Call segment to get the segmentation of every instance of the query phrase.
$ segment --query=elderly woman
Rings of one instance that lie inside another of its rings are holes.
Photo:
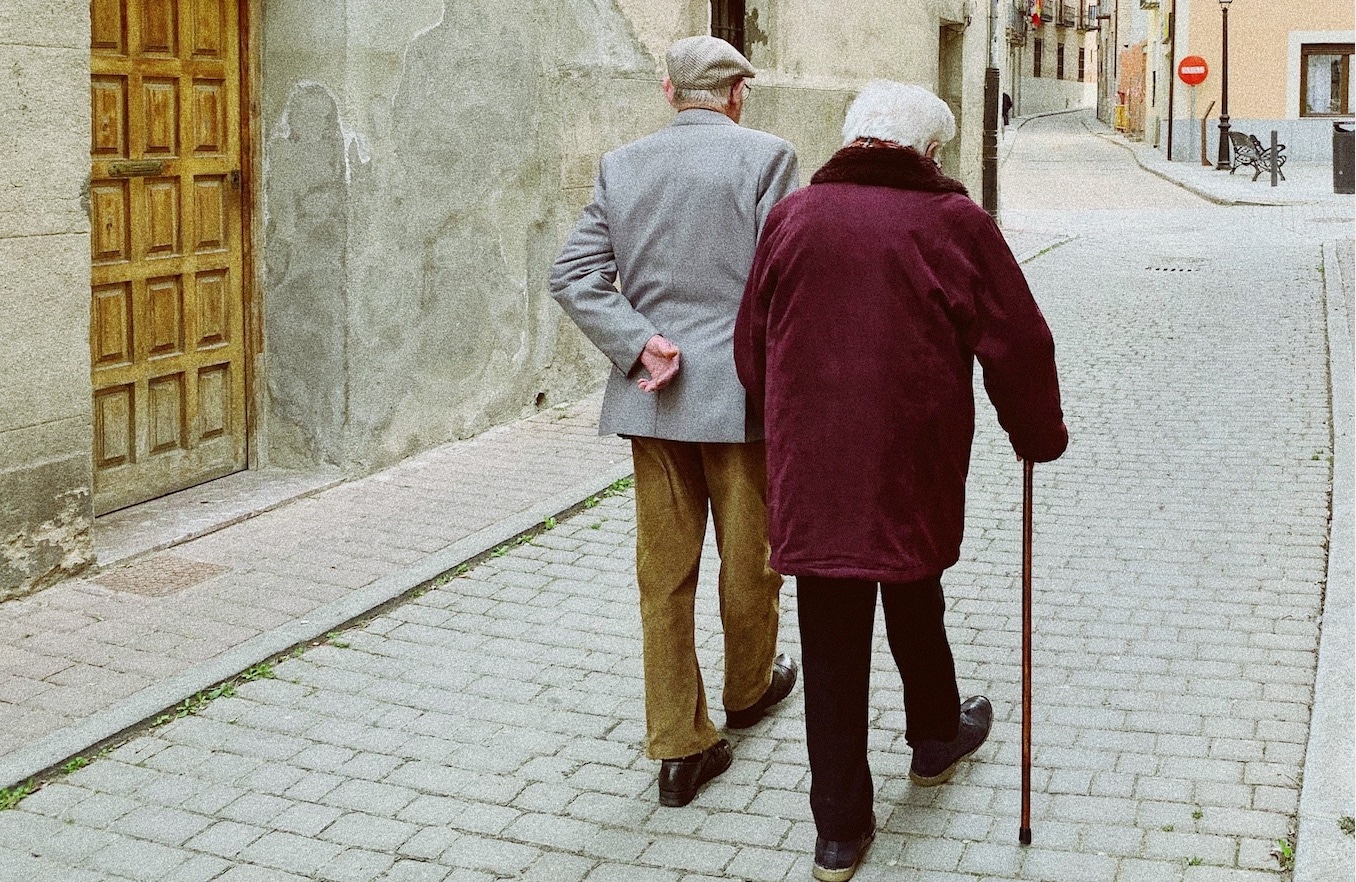
[[[843,147],[813,177],[810,186],[788,196],[769,214],[735,326],[735,356],[740,379],[764,409],[769,480],[769,521],[773,568],[796,576],[813,812],[818,832],[814,877],[829,882],[851,878],[875,834],[872,781],[867,759],[868,699],[875,604],[879,585],[891,653],[902,676],[913,784],[927,787],[945,782],[988,735],[993,709],[982,695],[961,703],[945,626],[941,574],[960,557],[966,480],[975,419],[971,369],[978,358],[989,397],[1019,459],[1055,460],[1067,446],[1051,334],[1008,247],[990,217],[935,162],[941,146],[955,134],[954,117],[945,103],[921,87],[879,81],[868,84],[847,111]]]

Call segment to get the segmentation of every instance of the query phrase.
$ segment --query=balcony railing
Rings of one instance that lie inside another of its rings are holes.
[[[1057,17],[1056,22],[1058,26],[1067,27],[1074,27],[1077,21],[1077,0],[1059,0],[1058,4]]]

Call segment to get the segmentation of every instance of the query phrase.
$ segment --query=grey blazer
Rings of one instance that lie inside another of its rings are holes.
[[[759,234],[773,205],[798,186],[798,165],[792,144],[773,135],[738,126],[720,112],[690,108],[679,113],[671,125],[603,156],[592,202],[585,209],[552,269],[551,294],[614,366],[604,395],[599,433],[706,442],[742,442],[762,439],[762,425],[750,412],[733,363],[733,328]],[[642,373],[638,359],[648,339],[661,333],[681,350],[680,371],[672,382],[658,393],[645,393],[635,386]]]

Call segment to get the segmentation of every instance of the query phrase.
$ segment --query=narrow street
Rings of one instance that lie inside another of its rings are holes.
[[[1020,473],[981,391],[963,560],[943,579],[962,695],[986,693],[996,708],[992,738],[946,786],[925,790],[910,785],[899,682],[878,627],[871,754],[881,832],[856,878],[868,882],[1275,882],[1289,878],[1272,850],[1293,834],[1309,728],[1326,573],[1333,448],[1321,244],[1350,233],[1350,205],[1217,206],[1142,170],[1126,150],[1097,136],[1090,113],[1031,119],[1001,145],[1004,229],[1058,244],[1023,265],[1055,337],[1071,445],[1062,460],[1036,468],[1033,845],[1019,848]],[[422,882],[674,882],[809,879],[814,840],[800,692],[753,730],[731,733],[735,765],[685,809],[660,808],[643,746],[640,632],[633,580],[633,498],[626,492],[605,497],[527,543],[505,548],[451,581],[271,668],[191,713],[148,730],[0,813],[0,882],[295,882],[299,880]],[[698,627],[711,705],[718,708],[720,651],[712,547],[707,549]],[[782,647],[798,656],[793,588],[783,591]]]

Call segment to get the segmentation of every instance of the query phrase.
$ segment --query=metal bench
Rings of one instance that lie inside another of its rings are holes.
[[[1285,144],[1277,144],[1274,157],[1270,147],[1264,147],[1255,136],[1232,130],[1228,133],[1232,150],[1232,158],[1230,170],[1231,175],[1241,166],[1252,166],[1255,170],[1252,180],[1256,181],[1263,172],[1270,173],[1274,165],[1280,180],[1286,180],[1281,170],[1286,160],[1284,153]]]

